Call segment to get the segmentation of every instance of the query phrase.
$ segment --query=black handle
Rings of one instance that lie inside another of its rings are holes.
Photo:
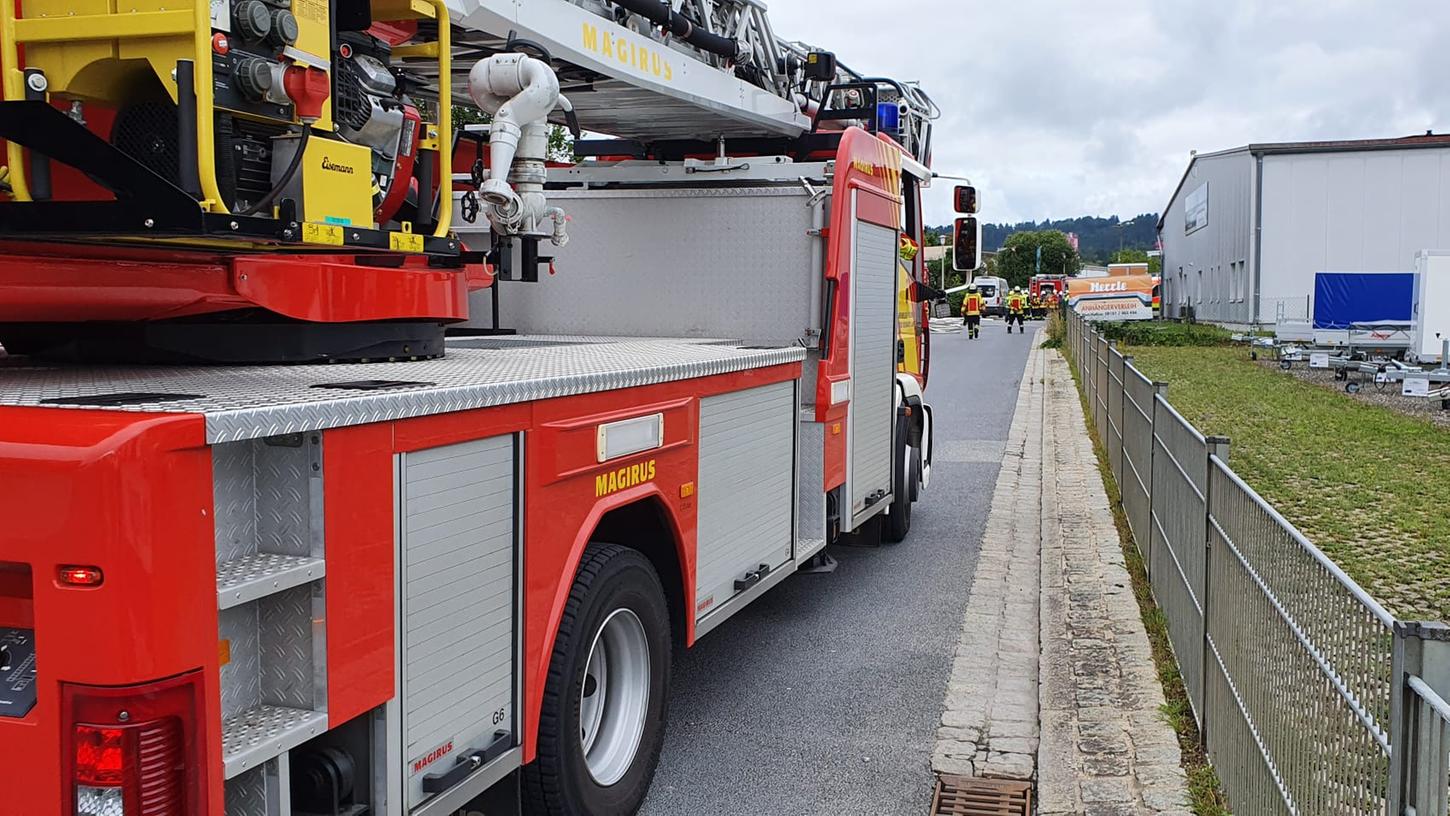
[[[434,794],[446,791],[460,783],[474,772],[488,764],[507,750],[512,744],[512,733],[505,731],[495,731],[491,742],[483,750],[472,751],[461,756],[453,767],[441,773],[428,774],[423,777],[422,786],[425,793]]]
[[[735,580],[733,585],[736,592],[742,591],[751,587],[759,583],[771,570],[770,564],[760,564],[757,569],[748,572],[740,579]]]

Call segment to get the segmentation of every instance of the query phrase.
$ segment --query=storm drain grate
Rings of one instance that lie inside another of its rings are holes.
[[[941,775],[938,780],[931,811],[932,816],[1028,816],[1032,813],[1031,800],[1031,783],[1013,780],[981,779],[947,775]]]

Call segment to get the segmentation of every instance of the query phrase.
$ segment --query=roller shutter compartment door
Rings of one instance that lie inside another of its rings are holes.
[[[891,488],[892,442],[895,409],[896,331],[895,277],[897,273],[897,231],[859,220],[856,224],[851,279],[851,334],[850,355],[851,397],[848,413],[849,500],[853,528],[861,515],[882,501]]]

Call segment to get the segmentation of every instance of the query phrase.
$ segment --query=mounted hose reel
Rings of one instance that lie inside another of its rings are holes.
[[[540,243],[547,242],[558,248],[568,243],[566,212],[548,203],[545,193],[550,114],[562,110],[578,135],[570,101],[560,93],[558,79],[548,61],[521,53],[505,52],[482,59],[473,66],[468,77],[468,92],[477,106],[492,118],[487,128],[488,168],[484,170],[481,146],[473,177],[476,189],[464,195],[461,206],[465,220],[472,221],[483,213],[489,226],[491,246],[490,258],[500,279],[537,280],[539,267],[549,265],[551,252],[541,252]]]
[[[479,108],[492,116],[488,142],[490,172],[477,191],[494,234],[550,240],[556,247],[567,244],[567,217],[561,208],[548,205],[544,193],[548,139],[548,117],[555,109],[571,110],[570,102],[560,93],[558,78],[547,62],[518,53],[503,53],[480,60],[470,71],[468,85],[470,95]]]

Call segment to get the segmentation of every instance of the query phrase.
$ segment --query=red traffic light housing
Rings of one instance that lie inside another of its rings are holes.
[[[976,217],[968,216],[955,219],[954,226],[953,257],[953,270],[960,272],[971,272],[977,269],[981,263],[980,249],[981,241],[981,225]]]
[[[956,185],[954,189],[954,208],[958,213],[966,215],[976,215],[979,211],[979,205],[977,189],[971,185]]]

